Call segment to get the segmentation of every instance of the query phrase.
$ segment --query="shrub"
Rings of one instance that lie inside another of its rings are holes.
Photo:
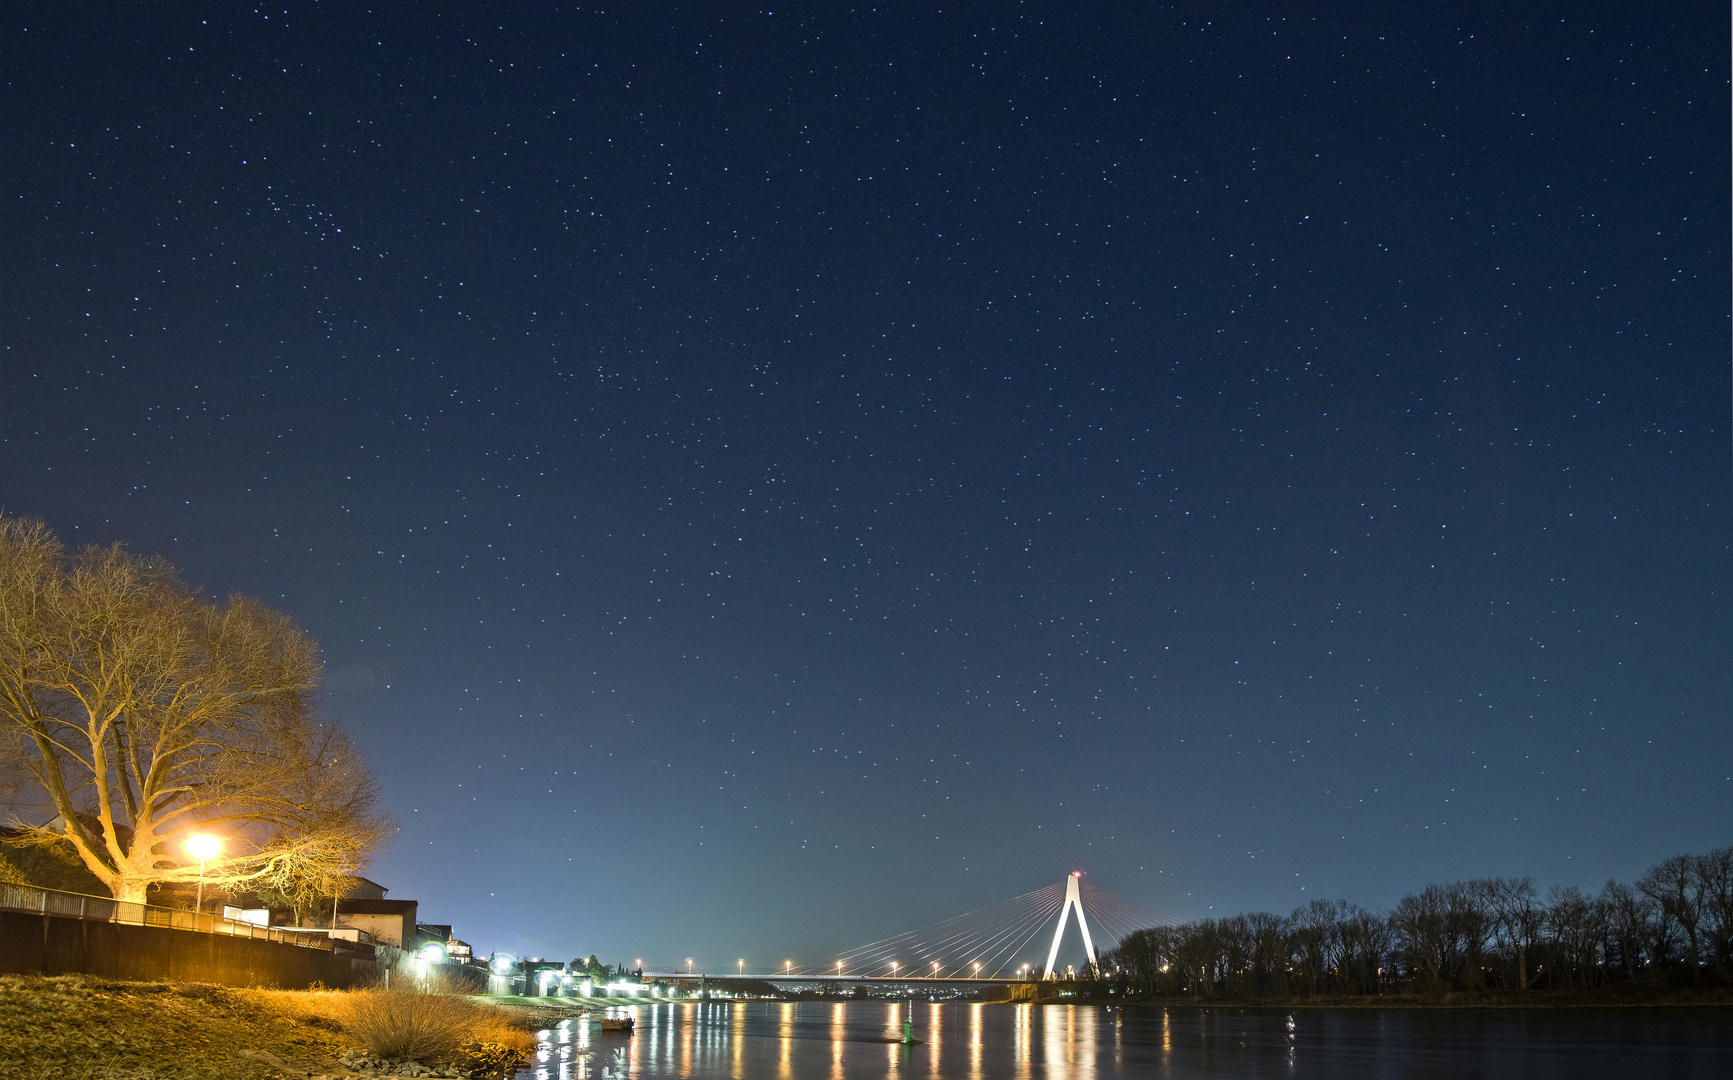
[[[417,1061],[449,1058],[477,1027],[488,1026],[479,1005],[462,998],[418,988],[388,990],[379,989],[356,991],[348,995],[344,1018],[347,1031],[360,1042],[370,1057]]]

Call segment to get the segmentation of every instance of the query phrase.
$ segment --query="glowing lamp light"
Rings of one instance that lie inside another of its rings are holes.
[[[494,953],[489,961],[489,967],[492,972],[499,975],[503,975],[511,973],[516,965],[517,959],[512,953]]]
[[[222,841],[217,837],[206,834],[192,834],[186,841],[187,852],[199,860],[199,875],[195,911],[202,911],[202,892],[206,861],[218,855],[222,848]]]
[[[186,840],[186,849],[188,853],[202,862],[216,857],[222,849],[222,841],[217,837],[207,834],[193,834]]]
[[[436,942],[429,942],[422,946],[418,954],[419,958],[425,962],[434,964],[443,963],[448,957],[448,951],[446,945]]]

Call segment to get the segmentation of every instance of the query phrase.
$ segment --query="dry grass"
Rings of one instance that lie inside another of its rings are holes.
[[[281,1078],[281,1071],[237,1054],[242,1050],[263,1050],[285,1060],[311,1063],[334,1059],[352,1045],[336,1024],[298,1011],[287,1014],[258,999],[259,992],[193,984],[124,982],[77,975],[45,978],[25,976],[0,977],[0,1076],[76,1080],[204,1077],[227,1080]]]
[[[525,1053],[534,1047],[534,1036],[512,1025],[506,1011],[457,997],[362,991],[286,991],[183,984],[126,982],[83,976],[0,976],[0,1077],[33,1080],[154,1080],[167,1077],[218,1080],[283,1080],[283,1071],[248,1053],[262,1051],[289,1065],[291,1076],[334,1071],[336,1059],[351,1048],[376,1052],[358,1030],[351,1030],[357,1006],[380,997],[422,998],[408,1006],[465,1018],[456,1043],[495,1042]]]
[[[388,990],[379,989],[355,991],[347,995],[343,1020],[346,1029],[372,1057],[424,1061],[450,1059],[461,1042],[469,1038],[483,1008],[463,999],[418,987]]]

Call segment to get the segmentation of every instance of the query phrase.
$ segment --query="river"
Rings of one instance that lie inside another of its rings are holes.
[[[1061,1005],[851,1002],[739,1003],[650,1004],[625,1011],[637,1016],[636,1034],[603,1033],[594,1020],[568,1021],[542,1035],[541,1047],[517,1080],[590,1080],[663,1077],[816,1080],[891,1077],[942,1080],[1116,1080],[1120,1078],[1375,1078],[1551,1078],[1585,1080],[1637,1077],[1733,1078],[1733,1009],[1693,1008],[1575,1009],[1386,1009],[1111,1008]],[[906,1019],[919,1043],[896,1042]]]

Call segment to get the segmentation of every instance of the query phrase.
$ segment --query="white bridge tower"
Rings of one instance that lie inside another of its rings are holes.
[[[1079,884],[1081,872],[1073,872],[1067,879],[1066,895],[1056,928],[1045,971],[1044,978],[1052,977],[1062,937],[1070,912],[1075,908],[1088,960],[1091,965],[1100,968],[1081,902]]]

